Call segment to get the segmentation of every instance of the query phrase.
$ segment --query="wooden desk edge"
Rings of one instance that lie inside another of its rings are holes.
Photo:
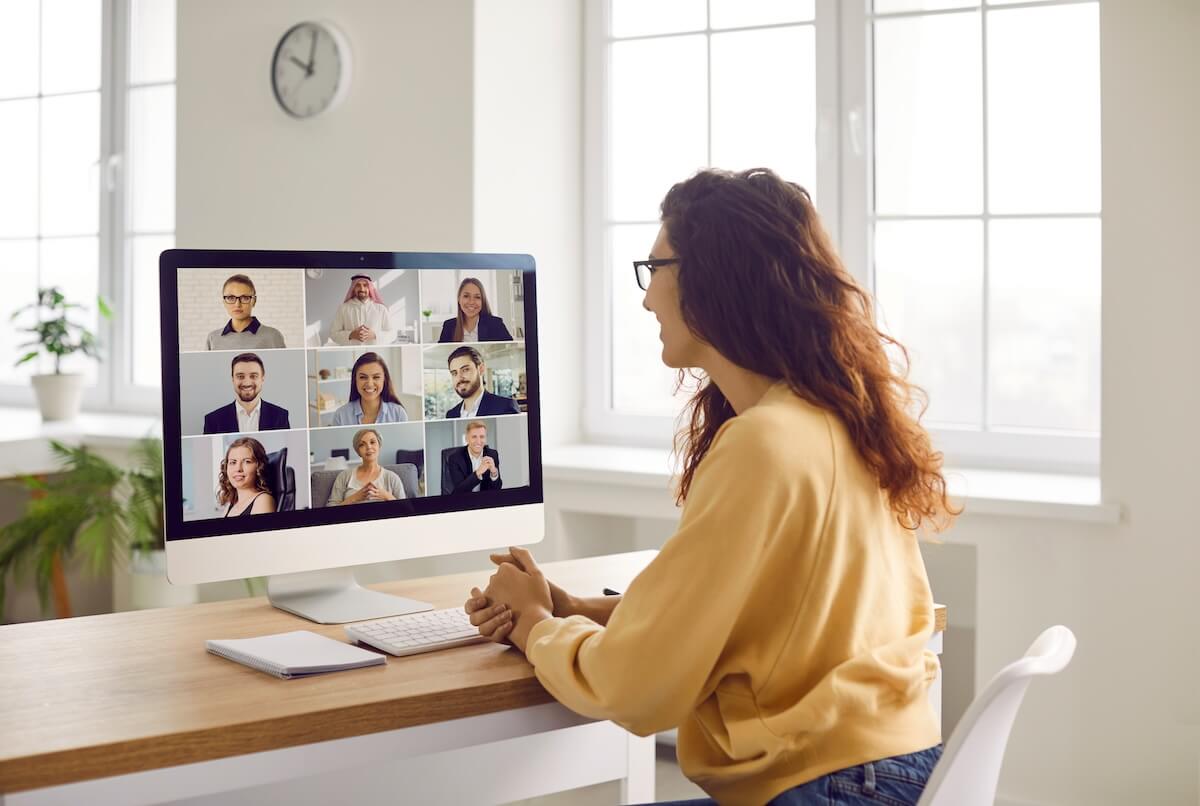
[[[225,758],[424,725],[554,702],[552,697],[535,678],[460,690],[452,703],[442,696],[412,697],[220,727],[36,755],[0,761],[0,795]]]

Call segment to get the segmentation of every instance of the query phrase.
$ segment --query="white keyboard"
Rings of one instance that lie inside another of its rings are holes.
[[[484,639],[470,622],[467,614],[460,608],[428,611],[347,625],[345,631],[349,639],[367,644],[395,656],[411,655],[470,643]]]

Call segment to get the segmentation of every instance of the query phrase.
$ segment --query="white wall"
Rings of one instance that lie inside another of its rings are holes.
[[[537,259],[539,351],[544,442],[550,444],[576,441],[579,435],[583,377],[582,346],[582,15],[579,0],[477,0],[475,14],[475,157],[474,244],[479,251],[529,252]]]
[[[406,0],[178,0],[177,171],[177,242],[180,247],[381,250],[464,250],[472,247],[473,15],[471,2],[425,2]],[[354,60],[351,90],[341,107],[323,116],[301,122],[287,116],[275,102],[268,77],[275,43],[291,25],[307,19],[330,19],[350,40]]]

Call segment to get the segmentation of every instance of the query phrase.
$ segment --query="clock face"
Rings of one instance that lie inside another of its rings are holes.
[[[304,22],[294,26],[285,33],[276,48],[272,66],[272,81],[275,97],[284,110],[294,117],[304,118],[315,116],[335,105],[345,93],[349,80],[348,50],[343,37],[334,29],[321,23]]]

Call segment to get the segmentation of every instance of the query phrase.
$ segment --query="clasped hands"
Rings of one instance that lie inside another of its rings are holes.
[[[370,482],[348,496],[344,499],[343,503],[358,503],[362,502],[395,500],[394,496],[384,487],[378,486],[373,482]]]
[[[530,632],[536,624],[555,615],[555,598],[563,598],[565,594],[546,579],[528,550],[518,547],[511,547],[508,554],[493,554],[490,559],[498,566],[485,591],[473,588],[464,609],[481,634],[495,643],[509,642],[525,652]]]
[[[350,333],[350,339],[363,342],[374,339],[376,335],[373,329],[364,324],[357,327]]]

